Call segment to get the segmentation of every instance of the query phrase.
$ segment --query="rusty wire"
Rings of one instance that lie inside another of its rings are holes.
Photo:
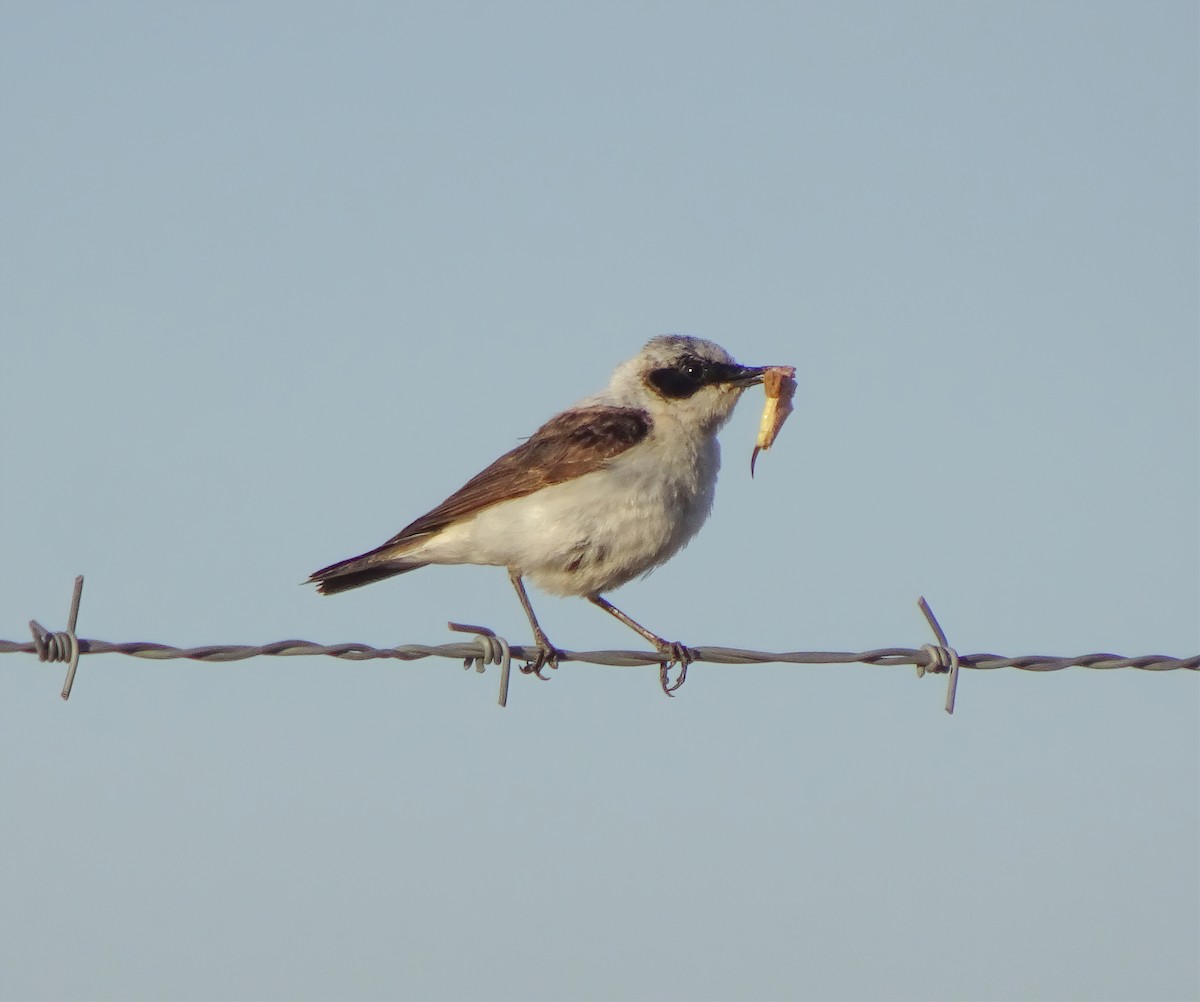
[[[533,663],[539,651],[535,646],[510,645],[486,627],[449,623],[449,629],[474,635],[473,642],[436,645],[408,644],[381,649],[361,643],[323,644],[295,639],[259,645],[211,645],[188,648],[139,641],[119,643],[76,637],[75,632],[83,578],[77,576],[66,631],[52,632],[31,620],[32,641],[18,642],[0,639],[0,653],[35,653],[42,662],[70,662],[61,698],[68,699],[80,655],[113,653],[156,660],[181,659],[208,662],[231,662],[257,657],[326,656],[355,661],[382,659],[413,661],[429,657],[444,657],[458,660],[482,673],[488,663],[501,666],[499,705],[506,706],[511,660]],[[779,664],[860,664],[882,666],[915,666],[919,677],[927,672],[949,675],[945,711],[953,713],[959,669],[989,670],[1007,668],[1038,672],[1056,671],[1071,667],[1098,669],[1135,669],[1147,671],[1200,670],[1200,655],[1187,657],[1161,655],[1125,656],[1109,653],[1096,653],[1073,656],[1028,655],[1009,657],[989,653],[959,654],[948,645],[947,638],[923,597],[918,604],[938,642],[917,648],[885,648],[860,652],[799,651],[771,652],[708,646],[689,648],[693,661],[725,665]],[[658,652],[629,650],[561,651],[558,662],[577,662],[613,667],[660,666],[665,691],[667,667]]]

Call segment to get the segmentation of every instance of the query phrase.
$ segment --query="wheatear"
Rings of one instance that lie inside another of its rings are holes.
[[[505,566],[529,620],[539,652],[531,670],[556,666],[559,654],[536,620],[523,583],[525,578],[552,594],[583,596],[640,634],[669,662],[688,663],[693,657],[684,645],[666,641],[631,619],[601,596],[668,560],[694,537],[712,509],[720,459],[717,431],[726,423],[744,389],[760,382],[765,368],[740,366],[716,343],[689,336],[663,336],[652,339],[637,356],[617,367],[606,390],[551,418],[526,441],[498,459],[451,496],[377,548],[313,572],[310,578],[322,594],[333,594],[433,564],[469,564]]]

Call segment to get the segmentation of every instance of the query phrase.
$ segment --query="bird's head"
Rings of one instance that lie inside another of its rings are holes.
[[[653,338],[637,356],[624,363],[615,371],[608,393],[624,404],[645,408],[654,419],[667,418],[706,433],[714,433],[728,420],[737,401],[745,389],[761,382],[764,368],[741,366],[720,346],[704,339],[681,335],[669,335]]]

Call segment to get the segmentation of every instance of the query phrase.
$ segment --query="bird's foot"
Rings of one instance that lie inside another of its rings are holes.
[[[660,684],[664,693],[670,697],[682,686],[686,679],[688,666],[696,659],[694,652],[680,643],[660,640],[655,643],[659,653],[665,659],[660,665]],[[669,674],[670,668],[677,664],[681,667],[676,679],[672,684]]]
[[[520,667],[520,671],[525,674],[532,674],[544,681],[548,681],[549,677],[542,674],[542,668],[547,667],[553,670],[557,670],[562,651],[554,647],[543,633],[535,634],[535,641],[537,648],[537,654],[533,660]]]

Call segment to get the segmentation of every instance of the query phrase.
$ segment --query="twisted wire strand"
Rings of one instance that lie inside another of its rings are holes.
[[[154,660],[183,659],[206,662],[232,662],[258,657],[327,656],[354,661],[382,659],[413,661],[431,657],[478,660],[481,652],[479,643],[407,644],[382,649],[360,643],[323,644],[300,639],[283,640],[261,645],[213,645],[185,648],[150,642],[116,642],[78,638],[79,654],[119,654]],[[689,648],[697,661],[724,665],[791,664],[861,664],[879,666],[909,665],[938,673],[939,666],[926,648],[885,648],[860,652],[799,651],[769,652],[729,647],[701,646]],[[1149,671],[1200,670],[1200,656],[1180,657],[1156,654],[1129,657],[1111,653],[1095,653],[1072,656],[1028,655],[1009,657],[991,653],[959,654],[960,668],[986,670],[1005,668],[1042,672],[1076,667],[1106,670],[1128,668]],[[661,663],[662,655],[654,651],[619,650],[563,651],[559,662],[574,662],[613,667],[642,667]],[[70,651],[70,644],[62,639],[68,635],[43,631],[43,640],[18,642],[0,639],[0,653],[43,654],[42,661],[67,660],[57,655]],[[537,647],[514,645],[507,648],[513,659],[531,662],[537,655]]]
[[[262,645],[213,645],[185,648],[150,642],[117,643],[78,638],[75,632],[83,581],[82,575],[75,580],[67,631],[50,632],[35,621],[29,623],[33,640],[20,643],[0,639],[0,653],[34,653],[43,662],[70,662],[61,695],[65,701],[71,693],[80,655],[113,653],[155,660],[182,659],[217,663],[238,661],[261,656],[326,656],[355,661],[382,659],[412,661],[430,657],[450,657],[482,673],[488,663],[500,666],[499,705],[507,705],[512,657],[527,663],[522,672],[536,671],[546,654],[535,647],[513,646],[486,627],[449,623],[450,630],[474,635],[474,642],[433,645],[410,644],[381,649],[357,642],[329,645],[298,639],[284,640]],[[1183,670],[1200,671],[1200,656],[1181,658],[1162,655],[1127,657],[1106,652],[1064,657],[1029,655],[1011,658],[990,654],[959,655],[952,647],[924,597],[917,603],[938,642],[918,648],[886,648],[862,652],[767,652],[725,647],[688,647],[675,682],[669,680],[669,665],[662,652],[623,650],[557,652],[557,663],[577,662],[616,667],[659,665],[662,690],[670,697],[684,682],[688,663],[701,662],[728,665],[747,665],[764,663],[902,665],[916,666],[918,678],[927,673],[948,675],[945,710],[953,714],[960,669],[1014,668],[1030,671],[1054,671],[1072,667],[1103,669],[1129,668],[1154,671]]]

